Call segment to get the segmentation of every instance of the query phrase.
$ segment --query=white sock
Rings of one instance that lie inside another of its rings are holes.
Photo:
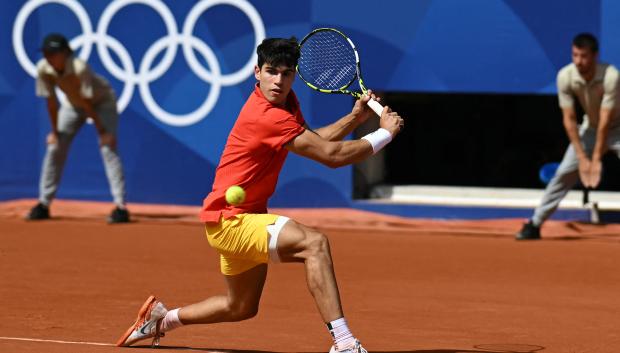
[[[337,351],[342,351],[354,347],[356,340],[349,329],[347,325],[346,319],[343,317],[326,324],[331,334],[334,341],[334,345]]]
[[[184,325],[183,324],[178,317],[179,308],[176,309],[168,311],[165,317],[163,318],[161,326],[161,330],[162,332],[166,332],[177,328]]]

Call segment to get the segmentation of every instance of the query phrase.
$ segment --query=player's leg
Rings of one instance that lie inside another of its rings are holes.
[[[58,112],[57,123],[58,134],[56,143],[52,144],[47,144],[46,153],[43,161],[42,166],[39,184],[39,204],[32,209],[28,217],[31,220],[49,218],[49,207],[55,196],[59,185],[71,142],[84,122],[84,120],[74,108],[62,104]]]
[[[276,221],[279,216],[266,214],[241,214],[228,219],[223,219],[217,224],[206,224],[206,232],[209,243],[220,255],[220,267],[227,284],[227,295],[213,296],[201,302],[180,308],[178,312],[179,323],[186,324],[206,324],[218,322],[237,321],[248,319],[256,315],[258,308],[267,272],[267,263],[269,259],[268,248],[268,226]]]
[[[226,295],[213,296],[201,302],[172,310],[167,310],[163,303],[159,301],[153,296],[149,297],[138,313],[138,317],[134,323],[117,342],[117,346],[128,346],[146,339],[153,338],[153,345],[158,345],[159,339],[164,333],[185,325],[240,321],[254,317],[258,311],[259,304],[267,272],[267,264],[260,264],[240,274],[231,276],[225,276],[228,290]]]
[[[288,220],[282,227],[276,235],[277,255],[282,262],[296,262],[305,264],[307,284],[321,315],[329,330],[334,341],[332,351],[365,352],[358,341],[351,332],[344,317],[330,249],[329,241],[326,235],[317,230],[299,224],[292,220]]]
[[[108,218],[108,222],[113,223],[120,223],[129,222],[129,213],[126,208],[124,172],[118,150],[116,146],[100,145],[100,151],[113,200],[116,206]],[[97,107],[97,112],[106,131],[116,138],[119,117],[117,111],[116,102],[109,102]]]
[[[568,192],[577,182],[579,177],[578,166],[578,160],[572,146],[570,146],[567,151],[563,159],[554,176],[546,187],[544,194],[539,205],[536,209],[532,218],[533,225],[540,226],[556,210],[559,204]]]
[[[540,228],[545,221],[553,214],[562,200],[570,190],[579,180],[579,162],[573,146],[569,145],[555,175],[548,184],[539,205],[535,210],[533,215],[529,222],[524,225],[520,232],[515,235],[518,240],[540,239]],[[594,143],[594,138],[593,131],[588,130],[581,133],[581,138],[584,145],[585,152],[590,156]]]
[[[163,305],[164,313],[158,305],[153,304],[153,314],[147,309],[141,310],[136,321],[116,343],[121,346],[126,346],[147,338],[154,337],[157,341],[159,334],[189,324],[206,324],[220,322],[238,321],[248,319],[256,315],[258,308],[267,272],[267,264],[269,260],[268,247],[268,226],[276,222],[279,216],[266,214],[243,214],[227,219],[223,219],[219,224],[211,224],[206,226],[207,237],[211,246],[220,253],[221,272],[225,277],[227,285],[227,293],[223,295],[216,295],[201,302],[168,311]],[[149,298],[143,307],[147,307],[154,299]]]
[[[226,295],[214,296],[207,299],[201,302],[180,308],[178,315],[180,320],[184,325],[191,324],[207,324],[221,322],[225,322],[240,321],[252,318],[257,314],[260,300],[267,273],[267,264],[261,264],[241,274],[230,276],[225,276],[228,291]]]
[[[339,292],[334,271],[329,242],[327,236],[318,231],[289,220],[280,231],[277,242],[277,252],[281,262],[296,262],[305,264],[308,287],[315,300],[321,315],[325,322],[330,322],[343,316]]]

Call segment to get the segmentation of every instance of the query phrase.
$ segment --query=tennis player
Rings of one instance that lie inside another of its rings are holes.
[[[151,337],[155,346],[164,333],[184,325],[239,321],[254,317],[257,313],[269,263],[304,263],[308,287],[333,339],[332,352],[366,352],[349,329],[342,308],[327,236],[286,217],[268,213],[266,203],[274,191],[281,168],[289,151],[334,168],[359,162],[379,151],[397,135],[403,126],[403,119],[396,113],[385,107],[380,118],[380,128],[358,140],[343,140],[348,134],[374,114],[366,104],[372,93],[355,102],[351,112],[331,125],[315,130],[310,129],[303,118],[297,98],[291,88],[295,78],[295,69],[299,55],[298,42],[294,39],[271,38],[263,41],[257,48],[258,60],[254,75],[258,83],[243,107],[229,136],[217,169],[211,193],[205,198],[200,217],[206,225],[206,234],[210,245],[219,252],[221,269],[228,287],[227,293],[209,298],[201,302],[168,311],[162,302],[151,295],[140,309],[138,319],[116,343],[120,346],[127,346]],[[244,188],[247,194],[245,202],[237,206],[227,205],[224,192],[234,184]]]

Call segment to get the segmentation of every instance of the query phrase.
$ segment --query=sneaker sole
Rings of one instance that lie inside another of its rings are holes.
[[[540,236],[536,237],[526,237],[517,235],[516,237],[515,235],[515,240],[522,241],[528,241],[537,240],[541,240],[541,238]]]
[[[112,220],[108,218],[107,221],[108,224],[119,224],[130,223],[131,221],[129,219],[125,220]]]
[[[27,221],[37,221],[48,220],[52,218],[49,216],[39,217],[35,217],[27,216],[23,218]]]
[[[126,341],[131,334],[137,327],[142,320],[149,312],[156,300],[155,296],[151,295],[145,302],[140,309],[138,313],[138,316],[136,320],[127,330],[119,340],[117,341],[116,346],[119,347],[127,346]]]

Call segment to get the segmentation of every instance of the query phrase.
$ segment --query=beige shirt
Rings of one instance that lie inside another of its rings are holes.
[[[37,64],[36,95],[40,97],[56,97],[55,87],[59,87],[66,96],[69,104],[75,108],[80,108],[79,103],[81,98],[91,99],[94,106],[106,103],[115,103],[115,95],[113,90],[107,80],[95,73],[86,62],[72,55],[67,58],[64,72],[61,74],[57,73],[51,65],[45,59],[41,59]]]
[[[579,73],[575,65],[571,63],[560,70],[557,76],[557,81],[559,104],[561,108],[574,108],[574,97],[577,98],[585,113],[584,122],[587,126],[595,128],[598,126],[600,109],[613,109],[617,107],[620,100],[619,77],[618,69],[611,65],[602,63],[598,63],[594,77],[590,82],[586,82]],[[610,128],[617,127],[620,123],[619,115],[620,109],[615,109],[612,113],[610,124]]]

